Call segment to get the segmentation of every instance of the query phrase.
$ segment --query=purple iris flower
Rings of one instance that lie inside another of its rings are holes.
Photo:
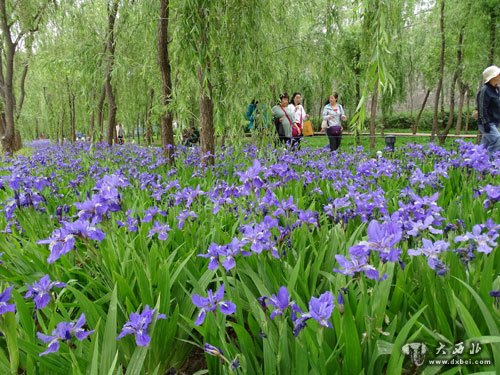
[[[487,197],[487,199],[483,202],[483,206],[485,210],[486,209],[497,202],[500,201],[500,185],[495,186],[493,185],[485,185],[481,190],[482,193],[486,193]]]
[[[50,292],[53,287],[62,288],[66,286],[66,284],[62,282],[51,282],[49,275],[44,275],[40,280],[35,282],[31,285],[27,285],[28,290],[26,293],[24,298],[31,298],[34,300],[36,309],[41,309],[45,307],[50,301]]]
[[[434,243],[430,240],[424,238],[422,241],[423,245],[421,248],[413,249],[408,250],[408,254],[411,256],[423,255],[427,257],[427,262],[430,268],[434,270],[441,276],[446,273],[446,266],[439,260],[438,255],[447,250],[450,244],[447,241],[439,240]]]
[[[312,318],[318,322],[321,326],[325,327],[332,328],[332,323],[330,322],[330,318],[334,308],[334,298],[333,294],[329,290],[321,295],[317,298],[312,296],[309,302],[309,312],[303,315],[299,318],[295,320],[293,332],[296,337],[300,332],[306,325],[306,321]]]
[[[222,248],[219,254],[225,257],[222,263],[222,265],[226,271],[233,269],[236,265],[235,258],[241,251],[241,249],[244,245],[244,243],[236,238],[233,238],[230,244],[227,245]]]
[[[273,250],[275,243],[271,240],[270,221],[274,224],[278,222],[270,217],[267,223],[266,222],[258,224],[251,224],[243,225],[240,229],[243,234],[242,241],[246,244],[250,244],[250,250],[258,254],[265,250]]]
[[[47,260],[49,264],[54,262],[62,256],[69,252],[74,248],[75,244],[75,239],[73,234],[68,230],[63,228],[59,228],[54,230],[50,238],[42,240],[37,241],[38,244],[49,244],[50,255]]]
[[[292,313],[292,320],[295,321],[296,317],[296,313],[302,313],[301,309],[297,306],[295,302],[290,300],[289,292],[286,287],[282,286],[279,290],[277,294],[270,297],[264,296],[259,298],[259,302],[265,307],[271,305],[275,310],[271,313],[270,318],[272,320],[279,315],[283,315],[286,309],[290,306]]]
[[[262,166],[258,159],[254,159],[252,167],[249,167],[246,171],[242,172],[235,172],[239,176],[240,182],[248,187],[253,187],[260,188],[264,183],[259,175],[261,172],[265,172],[266,168]]]
[[[298,214],[298,218],[297,222],[300,224],[302,223],[307,225],[318,226],[318,217],[317,219],[318,213],[310,210],[302,211],[301,209]]]
[[[391,222],[380,224],[377,220],[372,220],[368,226],[367,232],[368,234],[368,241],[363,241],[359,244],[365,246],[369,249],[378,252],[379,256],[383,262],[390,261],[394,262],[398,261],[401,253],[400,249],[394,247],[402,240],[402,230],[398,224]]]
[[[154,206],[149,208],[144,211],[144,217],[142,221],[145,222],[150,222],[156,215],[160,215],[164,217],[166,216],[166,212],[158,209],[158,207]]]
[[[147,304],[142,312],[143,313],[131,313],[129,317],[129,321],[125,323],[120,334],[118,335],[117,339],[120,339],[130,334],[135,334],[136,344],[139,346],[145,346],[149,345],[151,339],[147,332],[148,327],[152,321],[156,309],[151,309]],[[157,314],[156,319],[166,319],[166,314]]]
[[[219,256],[224,255],[225,247],[224,245],[219,245],[215,243],[211,243],[208,249],[206,254],[198,254],[199,257],[205,258],[209,258],[209,262],[208,267],[209,270],[215,270],[218,268],[219,264]]]
[[[15,312],[15,305],[13,304],[9,304],[8,301],[10,300],[13,287],[8,287],[1,293],[0,294],[0,315],[4,314],[8,312]]]
[[[148,237],[153,237],[156,233],[157,235],[159,240],[166,240],[168,237],[168,233],[171,229],[168,224],[162,224],[155,220],[155,221],[152,228],[151,229],[148,234]]]
[[[195,219],[197,218],[197,216],[195,212],[187,210],[182,210],[177,217],[178,222],[177,226],[179,230],[182,230],[184,225],[185,221],[190,218]]]
[[[51,336],[46,335],[39,332],[37,333],[37,337],[45,343],[48,344],[47,350],[38,355],[41,356],[51,353],[57,352],[60,347],[60,341],[70,341],[73,334],[77,340],[82,341],[92,333],[95,330],[87,331],[82,328],[85,324],[85,315],[82,313],[78,320],[75,322],[64,322],[58,323],[56,327],[52,332]]]
[[[229,301],[223,301],[224,295],[224,284],[221,285],[214,295],[211,289],[207,290],[208,297],[203,297],[199,295],[195,294],[192,295],[192,301],[194,305],[201,309],[200,310],[199,314],[194,324],[196,325],[200,325],[204,322],[206,315],[206,311],[215,311],[218,305],[221,312],[226,315],[233,314],[236,310],[236,306],[233,302]]]
[[[367,257],[365,256],[358,257],[354,256],[350,260],[341,255],[337,254],[335,257],[342,269],[335,268],[333,271],[342,274],[349,276],[353,276],[357,273],[363,272],[369,278],[375,280],[381,280],[379,273],[375,268],[367,263]]]
[[[137,232],[138,229],[137,226],[139,222],[139,220],[138,219],[133,217],[130,212],[127,212],[127,217],[126,222],[124,222],[117,220],[117,225],[120,227],[126,227],[129,232]]]
[[[424,220],[421,220],[416,221],[409,220],[407,224],[412,227],[411,228],[407,233],[408,235],[413,236],[418,236],[421,231],[428,230],[433,234],[441,234],[444,232],[443,231],[439,229],[435,229],[432,225],[435,221],[435,220],[434,216],[430,215],[431,216],[427,216]]]
[[[332,324],[329,320],[331,316],[334,306],[334,298],[333,294],[329,291],[327,291],[318,298],[312,297],[309,303],[309,313],[311,317],[317,321],[320,325],[325,327],[332,328]]]
[[[96,221],[95,219],[90,222],[87,220],[79,219],[71,223],[63,221],[62,223],[64,228],[73,234],[81,237],[88,238],[92,240],[101,241],[105,238],[105,234],[102,230],[98,229],[95,225]]]
[[[277,205],[278,208],[273,213],[274,216],[278,216],[283,215],[281,216],[286,216],[290,213],[296,212],[298,210],[296,205],[294,203],[294,197],[290,196],[287,200],[283,200],[278,204]]]
[[[464,235],[455,237],[455,242],[471,242],[477,250],[479,252],[487,254],[491,253],[497,246],[497,242],[496,241],[499,235],[500,225],[495,224],[490,218],[485,224],[478,224],[473,226],[472,232],[468,232]]]

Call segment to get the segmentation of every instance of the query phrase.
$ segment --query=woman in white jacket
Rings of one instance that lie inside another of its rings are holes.
[[[298,149],[300,146],[300,140],[303,135],[303,122],[309,117],[306,113],[301,103],[301,92],[296,92],[292,95],[291,102],[288,107],[294,114],[294,122],[292,130],[292,146]]]
[[[341,141],[343,127],[341,122],[347,120],[342,106],[338,102],[338,93],[334,92],[329,98],[329,103],[324,107],[322,115],[324,121],[326,121],[326,132],[329,139],[330,151],[334,151],[338,149],[340,145]]]

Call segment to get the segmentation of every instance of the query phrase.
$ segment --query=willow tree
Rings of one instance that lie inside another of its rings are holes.
[[[19,104],[16,109],[16,98],[14,81],[15,69],[15,58],[20,45],[24,44],[26,48],[26,38],[38,30],[41,21],[48,5],[48,1],[37,1],[33,2],[0,0],[0,17],[1,43],[2,47],[0,53],[0,94],[3,106],[3,111],[0,130],[0,133],[3,152],[12,153],[21,147],[20,138],[16,143],[16,135],[15,118],[18,117],[24,98],[24,84],[28,69],[27,61],[25,62],[22,71],[20,82],[20,93]]]
[[[276,51],[282,47],[280,41],[282,36],[276,34],[277,25],[272,16],[277,14],[273,4],[264,0],[245,0],[237,3],[228,0],[217,2],[206,0],[189,0],[176,3],[174,14],[175,31],[173,33],[173,59],[176,63],[174,75],[180,78],[173,83],[176,100],[175,106],[190,113],[198,113],[201,127],[201,151],[207,164],[212,163],[215,149],[215,130],[233,127],[227,124],[240,125],[244,108],[253,97],[249,95],[269,92],[273,82],[282,82],[287,70],[279,63]],[[284,15],[288,15],[287,8],[281,4]],[[197,97],[197,109],[193,109]],[[293,18],[284,18],[291,22]],[[191,85],[195,79],[196,86]],[[179,103],[184,100],[188,102]]]
[[[366,103],[369,97],[372,96],[371,117],[372,115],[371,133],[374,137],[374,128],[375,124],[373,120],[376,114],[377,105],[377,99],[380,92],[392,91],[395,85],[393,74],[388,67],[388,61],[392,52],[391,50],[394,45],[393,37],[397,36],[398,24],[395,20],[400,18],[403,5],[403,1],[369,0],[364,0],[360,2],[360,14],[362,18],[361,53],[361,63],[363,67],[364,74],[362,78],[363,85],[361,98],[356,109],[356,113],[353,117],[350,123],[355,134],[359,134],[364,128],[364,124],[366,116]],[[371,146],[374,147],[373,136]]]

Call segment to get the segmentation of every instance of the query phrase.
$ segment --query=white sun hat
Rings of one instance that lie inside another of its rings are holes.
[[[486,83],[497,76],[500,75],[500,67],[494,66],[490,66],[483,71],[483,77],[484,83]]]

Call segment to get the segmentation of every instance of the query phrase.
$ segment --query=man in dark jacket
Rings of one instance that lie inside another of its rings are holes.
[[[478,121],[478,125],[479,129],[482,134],[482,139],[481,143],[487,149],[490,154],[500,151],[500,133],[498,129],[500,122],[500,97],[498,85],[500,84],[500,68],[496,66],[490,66],[484,70],[483,75],[484,83],[477,95]]]

